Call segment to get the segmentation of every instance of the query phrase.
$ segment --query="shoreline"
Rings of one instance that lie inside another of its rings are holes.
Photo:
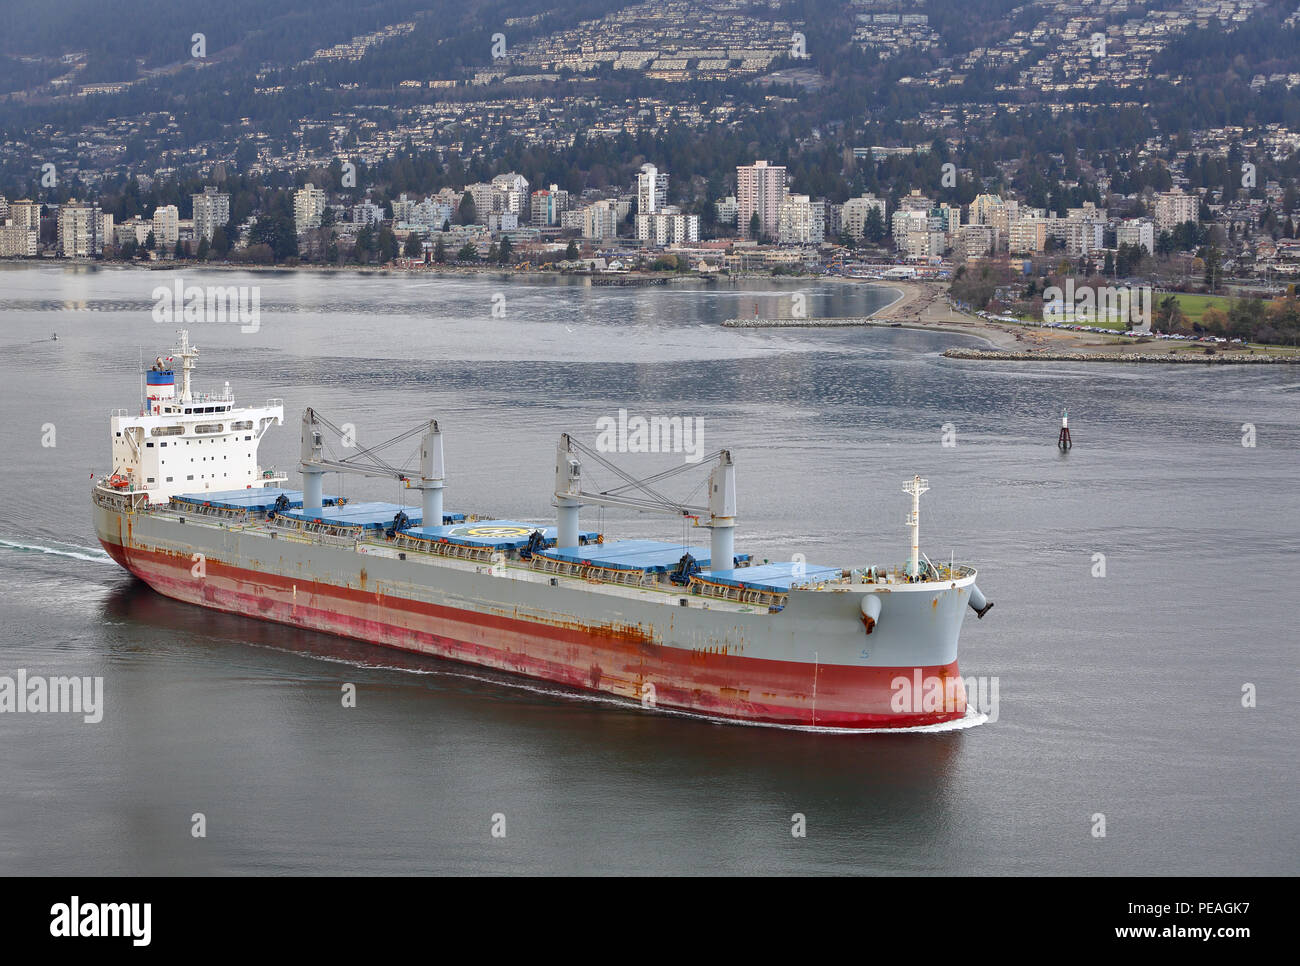
[[[1147,353],[1026,352],[961,348],[951,348],[941,353],[946,358],[974,361],[1053,362],[1096,362],[1141,364],[1240,365],[1300,365],[1300,356],[1284,356],[1233,354],[1219,354],[1211,355],[1173,352],[1162,355]]]
[[[845,318],[725,319],[720,325],[729,328],[900,328],[965,335],[986,343],[993,351],[952,346],[941,354],[949,359],[969,361],[1170,363],[1233,364],[1300,364],[1300,354],[1281,346],[1205,354],[1201,343],[1180,342],[1158,354],[1151,350],[1160,343],[1104,334],[1051,329],[984,320],[955,308],[947,299],[948,283],[942,281],[865,279],[834,276],[744,276],[745,282],[754,279],[784,283],[835,283],[893,289],[897,297],[868,316]],[[140,270],[152,272],[217,271],[288,274],[304,271],[329,275],[350,274],[384,277],[489,277],[503,281],[518,279],[619,280],[599,287],[622,288],[681,284],[732,285],[741,280],[731,276],[660,273],[609,274],[532,269],[522,270],[483,265],[399,267],[302,265],[288,266],[195,262],[133,263],[38,258],[0,261],[0,269],[10,266]]]
[[[1205,345],[1197,343],[1167,343],[1152,339],[1135,339],[1099,333],[1076,332],[984,320],[954,308],[947,300],[948,283],[931,281],[903,281],[851,280],[865,284],[886,285],[904,291],[904,296],[857,323],[862,326],[885,326],[954,333],[975,337],[991,346],[991,350],[953,347],[941,353],[944,357],[969,361],[1162,363],[1239,364],[1300,364],[1300,354],[1283,347],[1256,347],[1247,351],[1204,353]]]

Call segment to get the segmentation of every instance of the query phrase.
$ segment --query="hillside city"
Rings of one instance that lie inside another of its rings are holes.
[[[163,80],[214,75],[222,59],[138,69],[130,80],[101,81],[86,51],[27,57],[39,78],[0,102],[28,122],[0,130],[0,257],[294,265],[370,265],[722,276],[762,273],[947,279],[959,303],[987,311],[1038,310],[1046,284],[1066,276],[1113,279],[1169,290],[1291,301],[1273,314],[1267,334],[1283,337],[1294,328],[1294,284],[1300,273],[1300,124],[1293,122],[1300,79],[1298,52],[1258,51],[1255,63],[1299,68],[1242,74],[1238,56],[1222,95],[1248,101],[1216,107],[1186,69],[1187,54],[1214,40],[1254,51],[1274,36],[1299,37],[1300,14],[1260,0],[1179,0],[1141,5],[1124,0],[990,5],[981,40],[941,2],[857,0],[838,5],[840,20],[824,26],[782,3],[677,0],[627,5],[561,26],[549,12],[504,19],[482,56],[411,58],[409,46],[433,28],[424,16],[381,26],[283,63],[264,62],[247,89],[251,111],[311,90],[320,105],[271,125],[243,119],[196,129],[194,116],[171,109],[126,111]],[[815,56],[830,31],[846,25],[832,64]],[[42,106],[82,112],[82,124],[41,120]],[[405,63],[444,66],[403,77]],[[1174,330],[1190,322],[1168,314],[1161,322]]]

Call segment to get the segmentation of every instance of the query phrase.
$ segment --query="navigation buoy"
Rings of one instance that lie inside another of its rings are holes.
[[[1072,442],[1068,425],[1068,411],[1063,408],[1062,417],[1062,424],[1058,439],[1058,448],[1064,452],[1072,447]]]

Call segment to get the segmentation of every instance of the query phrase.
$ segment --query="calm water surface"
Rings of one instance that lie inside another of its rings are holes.
[[[243,403],[282,397],[288,418],[262,445],[263,464],[294,467],[299,411],[309,404],[373,444],[434,415],[445,426],[449,508],[547,520],[557,434],[593,441],[599,417],[617,412],[702,417],[706,450],[730,446],[738,463],[739,548],[764,557],[843,565],[901,561],[907,552],[905,477],[928,476],[921,535],[929,556],[974,561],[995,610],[963,625],[962,672],[999,680],[998,720],[942,734],[835,736],[716,724],[556,695],[466,668],[190,607],[162,598],[118,569],[95,545],[87,498],[91,475],[108,469],[108,411],[138,406],[141,361],[171,350],[174,328],[151,321],[153,287],[172,281],[167,272],[0,267],[0,373],[6,456],[0,476],[0,673],[103,675],[107,711],[95,726],[69,715],[0,714],[0,873],[621,873],[1296,874],[1300,869],[1292,686],[1297,677],[1296,566],[1300,542],[1300,373],[1297,369],[971,364],[939,356],[970,337],[903,330],[724,330],[725,317],[785,314],[799,292],[813,315],[862,315],[895,297],[891,290],[819,281],[619,290],[545,281],[183,272],[189,284],[261,284],[262,326],[191,325],[200,356],[199,389],[231,384]],[[588,510],[583,520],[618,536],[681,538],[676,520]],[[328,488],[355,497],[397,499],[393,483],[330,477]],[[1054,446],[1061,407],[1068,405],[1076,447],[1064,458]],[[358,685],[358,707],[341,708],[341,683]],[[625,457],[633,470],[663,467],[662,457]],[[807,816],[807,838],[790,836],[792,813]],[[207,816],[207,838],[190,836],[193,813]],[[489,835],[494,813],[506,815],[506,838]],[[1093,814],[1106,815],[1106,838],[1091,836]],[[1242,708],[1244,685],[1257,687],[1258,707]],[[1254,424],[1258,445],[1242,446],[1243,423]],[[940,445],[949,422],[958,445]]]

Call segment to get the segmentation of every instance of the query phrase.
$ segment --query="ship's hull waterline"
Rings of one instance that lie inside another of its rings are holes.
[[[167,597],[201,606],[474,665],[660,709],[740,722],[817,729],[917,728],[965,718],[965,694],[956,661],[960,623],[974,588],[974,575],[961,580],[869,590],[858,584],[845,593],[794,591],[780,613],[663,600],[665,595],[617,595],[569,579],[549,580],[524,571],[493,573],[492,568],[423,560],[371,546],[272,538],[268,530],[187,520],[166,512],[121,510],[98,501],[93,506],[97,534],[106,551],[123,567]],[[878,597],[881,607],[870,635],[861,616],[865,591]],[[943,700],[927,700],[936,689]]]

